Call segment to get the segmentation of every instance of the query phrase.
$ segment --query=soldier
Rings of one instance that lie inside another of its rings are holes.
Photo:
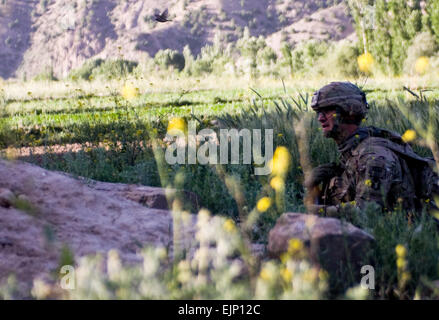
[[[364,92],[352,83],[346,82],[332,82],[314,93],[311,106],[316,113],[325,137],[334,139],[337,144],[340,155],[340,164],[326,164],[313,169],[307,178],[305,184],[311,197],[312,204],[307,206],[310,212],[339,217],[346,207],[356,211],[364,208],[367,202],[374,202],[383,210],[403,209],[413,214],[421,209],[421,199],[417,198],[414,179],[409,166],[412,162],[425,163],[426,159],[418,156],[408,144],[404,142],[398,134],[374,127],[359,127],[369,108]]]

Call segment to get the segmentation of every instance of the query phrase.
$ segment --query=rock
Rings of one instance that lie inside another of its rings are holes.
[[[13,204],[15,197],[14,193],[10,190],[5,188],[0,188],[0,207],[8,208]]]
[[[136,185],[131,184],[111,183],[92,181],[89,180],[88,185],[94,189],[108,192],[120,197],[122,197],[136,202],[151,208],[168,210],[169,208],[167,197],[172,197],[178,192],[174,189],[167,189],[156,187]],[[186,202],[188,211],[197,212],[201,207],[201,202],[199,197],[195,193],[183,190],[182,193],[182,197]]]
[[[361,266],[368,264],[367,253],[374,239],[371,235],[349,223],[333,218],[328,218],[305,214],[295,213],[285,213],[279,218],[274,227],[269,234],[268,246],[267,248],[269,256],[274,257],[280,257],[281,254],[287,251],[290,239],[295,238],[301,240],[305,245],[308,250],[311,261],[329,272],[332,286],[336,286],[344,282],[343,287],[349,282],[347,278],[352,274],[357,281],[361,276]]]
[[[61,248],[65,245],[73,252],[76,262],[82,256],[99,253],[105,253],[112,249],[116,249],[124,263],[141,262],[141,257],[137,254],[140,249],[147,246],[162,246],[170,249],[172,255],[173,231],[173,220],[171,212],[163,209],[149,208],[124,196],[134,190],[140,190],[136,195],[146,190],[157,191],[144,194],[163,195],[157,188],[150,189],[119,184],[98,184],[97,188],[91,187],[79,180],[62,173],[54,172],[23,162],[8,162],[0,159],[0,186],[1,190],[13,190],[36,208],[34,215],[13,207],[7,209],[0,206],[0,284],[11,273],[15,274],[19,282],[29,287],[35,277],[45,276],[58,268]],[[194,229],[190,225],[182,233],[182,239],[193,239]],[[11,192],[3,191],[2,194],[10,196]],[[158,202],[151,201],[153,206]],[[100,190],[98,186],[106,186]],[[193,221],[195,216],[191,215]]]

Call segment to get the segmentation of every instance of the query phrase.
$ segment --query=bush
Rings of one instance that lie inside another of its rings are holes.
[[[196,36],[201,36],[205,31],[204,27],[209,24],[209,17],[207,7],[204,5],[199,8],[199,10],[191,11],[185,14],[182,21],[182,26],[190,30],[191,35]]]
[[[167,50],[161,50],[157,52],[154,58],[154,62],[163,69],[168,69],[172,68],[181,71],[184,69],[185,65],[185,58],[183,54],[175,50],[169,49],[165,49]]]
[[[427,32],[422,32],[417,35],[413,40],[412,45],[408,49],[407,53],[407,57],[404,63],[404,72],[410,74],[414,74],[414,66],[418,58],[422,56],[430,57],[437,53],[438,48],[438,44],[436,42],[434,37],[431,33]]]
[[[98,58],[98,59],[86,61],[81,67],[77,69],[71,70],[68,76],[69,79],[75,80],[80,79],[89,80],[93,72],[93,70],[100,66],[104,61],[103,59]]]
[[[258,68],[258,64],[262,63],[261,59],[265,59],[272,60],[274,59],[275,54],[271,48],[267,49],[267,45],[264,37],[262,36],[257,37],[251,36],[248,28],[246,26],[243,37],[238,40],[236,45],[242,57],[247,63],[244,63],[245,67],[249,67],[249,70],[243,70],[245,73],[250,72],[251,76],[253,77],[257,76]],[[269,61],[263,61],[265,62],[272,63]]]
[[[328,43],[321,41],[312,40],[305,42],[301,43],[294,48],[291,52],[291,63],[292,71],[295,75],[299,75],[307,73],[315,67],[317,63],[318,59],[325,55],[329,47]]]
[[[35,81],[56,81],[58,80],[56,76],[55,78],[54,72],[52,67],[48,67],[42,72],[37,75],[32,79]]]
[[[98,66],[94,68],[91,76],[94,78],[98,78],[109,79],[124,77],[133,72],[133,71],[138,65],[138,63],[134,61],[130,61],[121,59],[115,60],[106,60]]]
[[[102,78],[106,80],[116,78],[123,77],[133,72],[134,69],[138,66],[137,62],[119,59],[115,60],[106,60],[98,58],[98,59],[86,61],[79,69],[72,70],[69,74],[68,78],[73,80],[82,79],[87,80],[91,80],[95,78]]]
[[[184,70],[186,74],[194,76],[199,76],[205,74],[210,74],[221,75],[226,71],[227,65],[233,63],[231,55],[232,49],[231,45],[229,45],[224,49],[221,44],[222,42],[219,36],[215,36],[214,40],[212,45],[207,45],[202,48],[200,53],[196,60],[194,59],[188,47],[185,48],[184,53],[186,59],[186,65]]]
[[[384,214],[370,206],[360,216],[356,216],[354,223],[373,235],[375,239],[375,244],[372,253],[376,272],[377,286],[375,294],[381,298],[388,299],[394,298],[405,299],[412,299],[416,293],[421,294],[427,287],[424,279],[436,279],[438,275],[438,261],[439,255],[437,225],[429,214],[425,214],[413,221],[407,221],[405,213],[398,210]],[[398,257],[398,247],[407,252],[405,255]],[[397,267],[398,263],[406,267]]]
[[[320,75],[328,77],[358,78],[360,75],[358,67],[357,59],[360,54],[360,51],[357,45],[347,41],[341,41],[341,42],[331,45],[326,54],[320,58],[315,67],[312,71]]]

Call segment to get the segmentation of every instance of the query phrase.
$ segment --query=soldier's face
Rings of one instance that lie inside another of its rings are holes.
[[[336,111],[335,109],[330,108],[328,109],[324,109],[320,110],[317,114],[317,119],[321,125],[322,126],[322,130],[325,136],[333,129],[335,121]]]

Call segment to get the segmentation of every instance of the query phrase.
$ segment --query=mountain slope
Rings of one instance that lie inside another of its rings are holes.
[[[0,7],[0,57],[5,63],[0,64],[0,76],[4,78],[15,77],[31,77],[49,68],[58,76],[64,76],[73,68],[77,68],[87,59],[95,57],[105,58],[122,56],[127,59],[138,60],[146,53],[153,56],[158,50],[168,48],[181,50],[188,44],[194,54],[198,54],[202,46],[211,43],[216,34],[226,43],[236,41],[242,34],[245,27],[249,28],[251,34],[266,36],[268,44],[278,51],[283,40],[292,44],[311,38],[326,40],[340,40],[353,34],[353,27],[345,5],[336,0],[260,0],[256,1],[244,0],[116,0],[2,0]],[[164,23],[154,21],[154,13],[162,11],[168,7],[171,21]]]

